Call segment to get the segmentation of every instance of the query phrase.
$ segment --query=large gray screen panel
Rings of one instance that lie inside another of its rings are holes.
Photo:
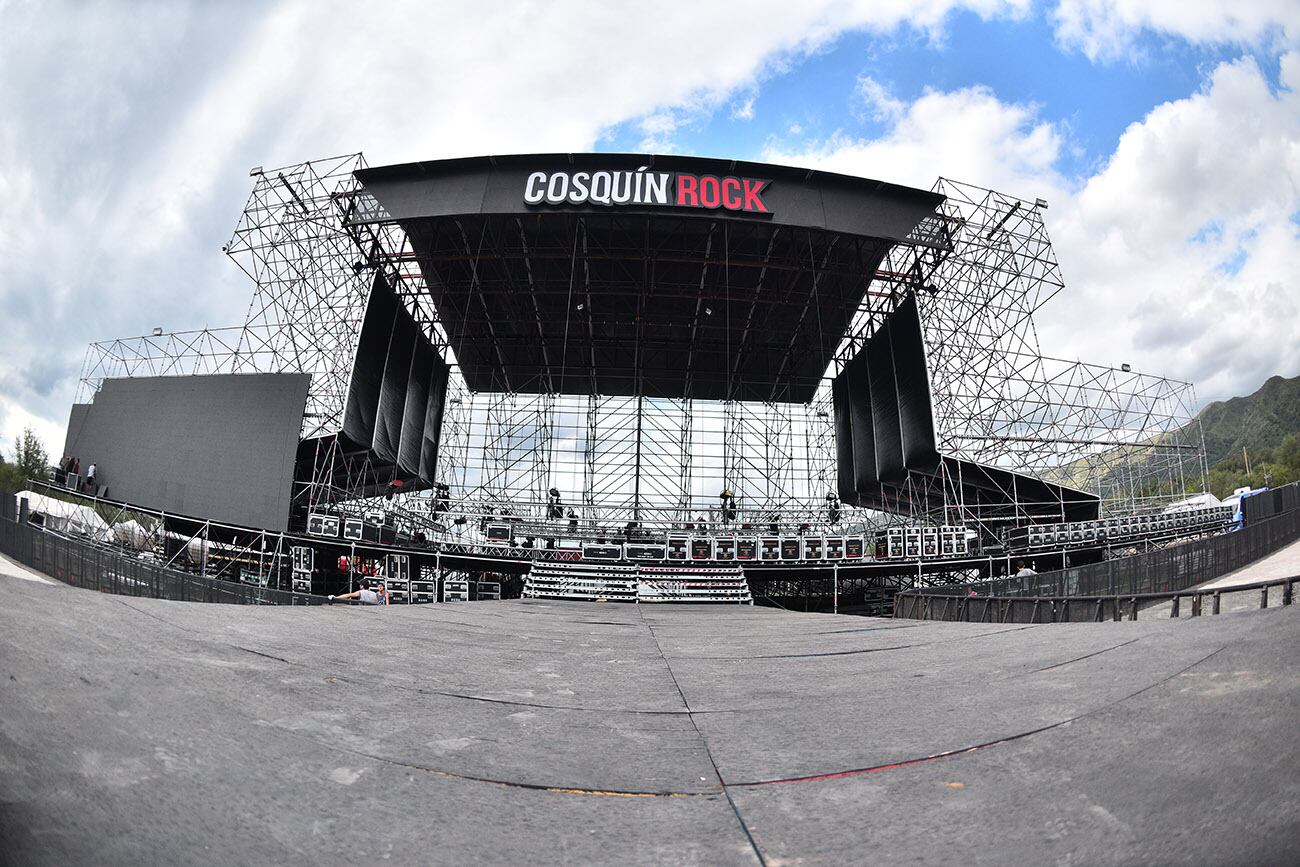
[[[853,445],[853,468],[854,488],[858,491],[868,490],[880,482],[877,474],[875,433],[871,405],[871,388],[867,354],[860,351],[847,370]]]
[[[359,447],[369,448],[373,440],[388,348],[398,304],[397,298],[381,279],[377,277],[371,292],[359,337],[341,433]]]
[[[899,481],[905,476],[896,381],[890,339],[890,323],[888,318],[867,343],[867,357],[870,380],[872,417],[875,440],[876,466],[877,476],[880,481]]]
[[[850,408],[851,399],[847,385],[847,369],[832,381],[832,396],[833,402],[837,464],[837,488],[840,499],[847,503],[856,503],[856,492],[853,475],[854,458]]]
[[[433,372],[435,351],[427,339],[421,338],[416,344],[407,384],[398,461],[400,472],[414,476],[420,476],[420,461],[423,444],[423,436],[429,397],[429,383]]]
[[[79,457],[83,468],[95,462],[99,484],[107,486],[109,498],[179,514],[274,530],[287,530],[294,462],[310,379],[307,374],[251,374],[107,379],[89,408],[73,407],[66,447],[69,454]]]
[[[436,467],[442,422],[447,390],[450,368],[442,358],[435,353],[428,389],[428,397],[420,459],[419,476],[425,480],[437,481]]]
[[[890,316],[890,334],[899,408],[903,461],[907,469],[930,468],[937,464],[939,457],[937,449],[929,381],[918,306],[914,295],[909,295]]]
[[[406,389],[410,378],[412,358],[419,328],[406,310],[400,309],[394,317],[385,363],[376,417],[375,431],[372,448],[381,461],[391,464],[397,464],[406,402]]]

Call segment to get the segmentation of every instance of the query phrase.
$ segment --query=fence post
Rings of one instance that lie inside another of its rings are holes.
[[[1201,616],[1202,602],[1203,594],[1193,594],[1192,601],[1191,617],[1197,617]]]
[[[1292,583],[1289,579],[1283,586],[1282,605],[1287,606],[1292,605],[1292,594],[1293,592]]]
[[[1212,603],[1212,615],[1219,615],[1221,606],[1221,592],[1217,590],[1213,592]]]
[[[1171,612],[1170,616],[1173,620],[1179,618],[1180,606],[1180,597],[1177,595],[1173,595],[1172,600]]]
[[[1136,621],[1138,617],[1138,602],[1136,596],[1130,598],[1131,605],[1130,614],[1130,621]]]
[[[1260,588],[1260,609],[1264,609],[1268,607],[1268,585]]]

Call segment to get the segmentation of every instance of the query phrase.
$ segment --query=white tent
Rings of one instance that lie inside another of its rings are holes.
[[[1174,503],[1162,510],[1167,514],[1217,506],[1221,505],[1221,501],[1213,494],[1206,492]]]
[[[140,524],[134,520],[128,520],[112,526],[112,539],[118,544],[135,549],[142,550],[150,546],[151,534]]]
[[[15,495],[17,501],[27,500],[29,514],[42,514],[46,527],[65,533],[90,536],[99,539],[107,539],[109,532],[109,526],[91,507],[60,500],[30,491],[24,491]]]

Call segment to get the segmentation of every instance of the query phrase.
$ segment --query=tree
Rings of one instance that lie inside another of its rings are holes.
[[[30,427],[26,427],[20,437],[15,438],[14,453],[14,464],[19,474],[22,479],[46,479],[49,468],[49,457],[42,443],[36,436]]]
[[[4,456],[0,452],[0,494],[12,494],[22,489],[24,485],[24,480],[15,466],[5,461]]]

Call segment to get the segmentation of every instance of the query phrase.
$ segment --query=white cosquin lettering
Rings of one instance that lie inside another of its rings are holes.
[[[611,204],[610,194],[611,196],[612,179],[609,172],[599,171],[592,174],[589,196],[591,201],[606,205]]]
[[[545,172],[534,172],[529,175],[525,188],[524,201],[528,204],[540,204],[545,197],[545,183],[547,176]]]
[[[567,198],[568,194],[569,178],[566,173],[555,173],[550,176],[547,186],[547,191],[546,200],[548,204],[562,204]]]
[[[588,172],[577,172],[571,176],[571,184],[568,199],[569,203],[576,205],[584,204],[587,200],[588,196],[588,191],[587,182],[590,176]]]
[[[669,173],[660,172],[646,174],[644,194],[644,204],[668,205],[668,199],[667,189],[669,178]]]
[[[613,182],[612,199],[615,204],[627,204],[632,200],[633,186],[631,172],[623,171],[613,173]]]

